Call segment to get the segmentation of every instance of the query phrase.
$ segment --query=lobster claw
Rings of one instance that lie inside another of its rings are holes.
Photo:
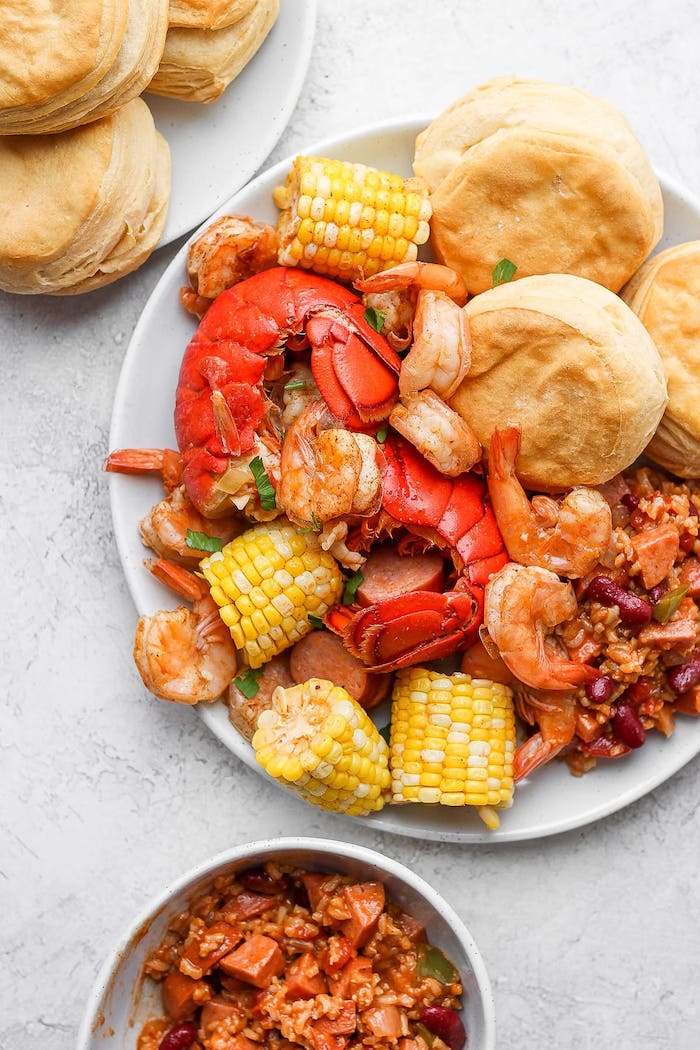
[[[347,648],[363,661],[371,671],[384,672],[447,656],[468,646],[476,637],[481,619],[480,604],[467,588],[446,592],[416,591],[388,598],[358,611],[349,618],[341,617],[334,620],[330,613],[326,618],[327,625],[332,629],[341,631]]]

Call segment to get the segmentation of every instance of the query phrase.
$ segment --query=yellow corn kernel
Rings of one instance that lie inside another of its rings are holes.
[[[417,258],[418,247],[428,240],[431,209],[427,191],[420,179],[408,178],[357,163],[321,158],[300,156],[296,158],[284,186],[273,190],[273,198],[281,211],[278,223],[280,243],[278,261],[281,265],[300,266],[347,282]],[[369,234],[365,242],[361,234]]]
[[[274,691],[270,708],[260,714],[252,743],[258,761],[267,773],[293,790],[307,801],[333,811],[364,815],[382,808],[388,796],[390,785],[388,746],[365,711],[344,689],[324,680],[312,679],[304,683],[287,688],[279,687]],[[357,754],[358,733],[366,757]]]
[[[291,645],[313,629],[308,619],[309,611],[320,617],[339,600],[344,585],[342,574],[334,559],[322,549],[314,532],[303,533],[281,517],[273,522],[256,525],[201,562],[201,570],[210,586],[211,596],[218,606],[222,620],[229,627],[235,646],[242,651],[250,667],[256,668]]]
[[[417,802],[455,806],[475,806],[488,827],[498,826],[495,810],[511,806],[514,792],[513,761],[515,746],[515,722],[511,691],[505,685],[474,679],[463,673],[448,675],[414,666],[398,672],[392,696],[390,763],[392,802]]]

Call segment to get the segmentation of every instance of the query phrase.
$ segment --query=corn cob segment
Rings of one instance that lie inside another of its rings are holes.
[[[302,533],[283,518],[273,522],[260,524],[248,530],[200,563],[201,570],[210,586],[211,596],[219,607],[220,616],[229,628],[236,648],[241,651],[251,668],[257,668],[314,629],[308,618],[309,613],[321,618],[339,599],[344,585],[340,569],[334,558],[322,549],[315,534],[310,532]]]
[[[361,164],[323,158],[301,156],[296,158],[287,178],[286,186],[276,188],[273,194],[276,203],[282,210],[278,223],[280,243],[278,261],[281,265],[298,266],[348,282],[417,258],[418,246],[427,242],[432,211],[427,192],[421,180],[414,178],[409,179]]]
[[[456,806],[476,806],[489,827],[498,827],[498,817],[493,810],[512,806],[514,789],[513,758],[515,747],[515,723],[511,689],[499,683],[474,679],[463,673],[447,675],[417,667],[412,667],[398,672],[393,692],[390,740],[390,764],[392,780],[392,803],[417,802]]]
[[[260,714],[252,743],[258,761],[268,774],[292,789],[305,800],[324,809],[351,815],[366,815],[383,807],[389,791],[388,747],[368,715],[344,688],[322,679],[310,679],[304,683],[287,688],[277,687],[273,693],[271,707]]]

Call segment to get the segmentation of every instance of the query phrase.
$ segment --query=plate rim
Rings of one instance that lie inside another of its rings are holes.
[[[268,135],[255,136],[258,147],[251,156],[251,161],[242,166],[237,176],[225,190],[225,197],[219,197],[213,205],[213,215],[225,201],[249,184],[253,176],[261,170],[287,128],[300,97],[302,88],[309,69],[315,40],[318,17],[317,0],[281,0],[281,4],[288,3],[301,20],[298,37],[294,41],[296,59],[290,80],[284,84],[279,112],[281,119],[269,123]],[[209,219],[181,219],[176,228],[170,231],[168,215],[162,237],[155,250],[167,247]],[[150,97],[157,98],[159,105],[183,101],[162,96],[149,96],[147,89],[143,92],[148,105]],[[202,107],[201,119],[207,119],[207,103],[189,103]],[[227,90],[235,92],[236,83],[235,78]],[[253,64],[258,56],[258,52],[250,59]],[[167,140],[167,133],[161,132]],[[266,46],[263,40],[261,48]],[[286,46],[285,41],[279,46]]]
[[[589,807],[584,813],[560,818],[544,828],[537,825],[509,829],[502,824],[498,830],[426,828],[403,825],[391,815],[392,807],[387,806],[379,813],[362,818],[336,814],[344,820],[368,829],[411,838],[450,843],[502,845],[551,837],[594,824],[634,803],[677,774],[683,767],[700,753],[700,733],[696,741],[682,739],[673,754],[668,753],[669,762],[656,772],[646,776],[613,799],[605,798]],[[191,241],[217,217],[232,208],[241,193],[255,193],[261,183],[286,172],[296,156],[302,153],[300,149],[258,173],[256,177],[235,191],[193,231],[170,262],[154,287],[136,323],[123,361],[116,389],[109,436],[110,449],[117,447],[115,435],[124,394],[137,356],[137,348],[142,330],[146,329],[175,270],[181,267]],[[304,147],[303,153],[317,156],[371,136],[419,131],[435,118],[434,112],[404,115],[365,124],[318,140]],[[289,798],[295,796],[259,767],[247,741],[240,737],[241,748],[233,748],[227,735],[221,732],[212,705],[197,705],[194,709],[197,715],[227,751]],[[653,170],[662,188],[694,210],[700,223],[700,197],[655,165]],[[115,526],[118,476],[109,478],[110,502],[114,535],[126,584],[139,616],[145,611],[140,608],[125,569],[125,538]],[[648,257],[661,250],[662,237]]]

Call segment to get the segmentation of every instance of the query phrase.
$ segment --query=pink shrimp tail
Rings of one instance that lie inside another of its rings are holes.
[[[489,470],[489,475],[494,478],[501,479],[508,477],[514,473],[515,464],[520,451],[521,443],[521,427],[517,424],[510,424],[502,428],[496,428],[492,436],[488,454]]]

